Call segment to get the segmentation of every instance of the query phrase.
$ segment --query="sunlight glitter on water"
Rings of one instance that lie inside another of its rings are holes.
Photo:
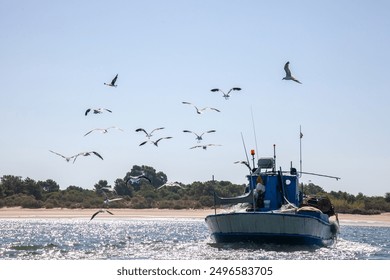
[[[341,236],[333,247],[315,247],[276,245],[272,244],[260,245],[248,243],[216,244],[210,237],[207,227],[202,219],[97,219],[90,222],[86,219],[6,219],[1,221],[0,228],[0,259],[38,260],[59,259],[85,259],[98,260],[103,259],[122,260],[126,259],[157,260],[260,260],[341,260],[368,259],[390,259],[390,250],[387,229],[378,227],[365,227],[343,226]]]

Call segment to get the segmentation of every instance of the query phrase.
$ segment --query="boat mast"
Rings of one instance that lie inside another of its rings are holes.
[[[259,152],[257,142],[257,137],[256,133],[254,120],[252,107],[251,105],[251,109],[252,123],[253,129],[255,141],[256,151],[257,161],[259,160],[258,156]],[[255,165],[252,167],[255,168]]]
[[[300,128],[300,172],[299,177],[303,176],[301,175],[303,174],[319,176],[331,178],[333,178],[337,180],[342,179],[339,177],[326,175],[314,173],[307,172],[303,172],[302,169],[302,139],[303,135],[301,131],[301,125]],[[302,191],[303,193],[303,190]]]
[[[301,124],[300,127],[300,173],[299,177],[303,176],[302,175],[302,139],[303,135],[301,131]]]
[[[274,154],[274,164],[272,170],[273,173],[275,173],[276,159],[276,146],[277,145],[273,144]]]

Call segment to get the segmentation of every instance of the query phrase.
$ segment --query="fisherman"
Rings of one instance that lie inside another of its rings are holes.
[[[264,208],[265,187],[264,183],[261,177],[262,176],[258,176],[256,182],[255,195],[254,193],[255,197],[256,208]]]

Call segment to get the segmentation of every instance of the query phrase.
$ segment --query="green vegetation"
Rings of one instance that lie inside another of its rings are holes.
[[[0,189],[0,207],[13,207],[20,206],[24,208],[101,208],[105,197],[103,189],[110,188],[116,191],[108,193],[109,198],[120,197],[124,199],[110,203],[110,208],[132,208],[139,209],[144,208],[195,209],[213,207],[213,192],[223,197],[230,197],[244,194],[245,184],[239,185],[226,181],[218,181],[196,182],[181,187],[175,186],[168,186],[158,189],[162,185],[168,181],[166,175],[162,172],[158,172],[152,167],[135,165],[123,178],[119,178],[115,181],[114,186],[110,186],[106,180],[101,180],[94,185],[94,189],[85,189],[75,186],[69,186],[63,191],[55,181],[50,179],[43,181],[36,181],[30,178],[23,179],[19,176],[7,175],[1,176]],[[300,184],[305,194],[329,197],[338,213],[369,214],[378,214],[382,212],[390,212],[390,193],[386,193],[384,197],[368,197],[360,193],[356,196],[340,191],[327,193],[319,186],[311,184]],[[126,184],[130,176],[136,176],[144,174],[153,181],[150,183],[146,180],[142,180],[137,184]]]
[[[336,192],[332,191],[328,193],[324,191],[321,187],[311,183],[307,185],[303,184],[300,185],[301,189],[303,188],[304,194],[309,195],[325,196],[330,199],[335,208],[337,213],[364,214],[368,215],[375,214],[379,214],[383,212],[390,212],[390,193],[386,193],[384,197],[378,196],[372,197],[368,197],[360,193],[356,196],[340,191]]]

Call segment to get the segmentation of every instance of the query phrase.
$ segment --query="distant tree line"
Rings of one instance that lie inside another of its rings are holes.
[[[23,179],[19,176],[7,175],[1,176],[0,187],[0,207],[47,208],[98,208],[103,207],[105,198],[121,197],[124,199],[110,203],[109,208],[132,208],[136,209],[147,208],[192,209],[209,208],[214,205],[214,192],[223,197],[231,197],[244,194],[245,184],[239,185],[226,181],[217,181],[195,182],[188,184],[182,184],[182,187],[172,186],[160,187],[169,181],[165,173],[157,171],[152,167],[134,165],[130,171],[126,173],[124,177],[116,179],[113,187],[105,180],[101,180],[94,185],[94,189],[86,189],[76,186],[69,186],[63,190],[54,180],[36,181],[30,178]],[[390,212],[390,192],[382,196],[368,197],[360,193],[356,196],[340,191],[336,192],[332,191],[327,193],[319,186],[311,183],[299,185],[305,195],[312,195],[329,197],[338,213],[369,214],[377,214],[383,212]],[[128,184],[130,176],[138,176],[142,174],[151,179],[151,183],[146,180],[142,180],[138,183]]]
[[[328,197],[331,201],[335,208],[338,213],[363,214],[378,214],[384,212],[390,212],[390,192],[385,194],[385,196],[374,196],[370,197],[363,195],[364,194],[359,192],[357,196],[340,191],[337,192],[333,191],[329,192],[325,192],[321,187],[312,183],[307,184],[301,184],[300,186],[303,191],[305,195],[310,195],[323,196]]]
[[[1,178],[0,187],[0,207],[13,207],[20,206],[24,208],[98,208],[102,207],[105,198],[123,197],[122,200],[110,203],[109,208],[155,208],[184,209],[189,208],[196,209],[212,207],[214,202],[214,191],[222,196],[234,196],[241,195],[245,189],[245,185],[241,185],[233,184],[227,181],[218,181],[196,182],[186,185],[181,183],[182,187],[174,186],[159,187],[168,182],[166,174],[162,172],[157,172],[154,168],[147,166],[140,166],[134,165],[131,170],[122,178],[115,179],[114,186],[109,185],[106,180],[101,180],[94,185],[94,189],[86,189],[76,186],[69,186],[65,190],[61,190],[59,185],[54,181],[50,179],[45,181],[36,181],[30,178],[23,179],[19,176],[5,175]],[[152,180],[150,184],[147,180],[142,180],[138,183],[127,183],[130,177],[138,176],[143,174]],[[107,191],[108,188],[115,191]]]

